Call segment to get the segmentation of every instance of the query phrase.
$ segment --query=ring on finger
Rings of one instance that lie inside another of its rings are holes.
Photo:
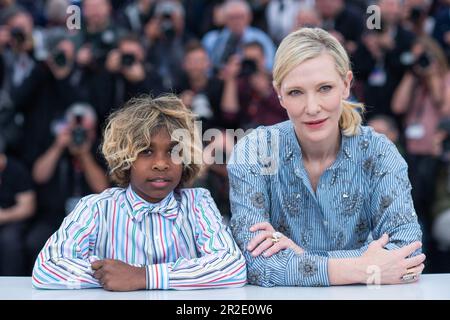
[[[404,276],[403,274],[402,278],[401,278],[403,282],[413,282],[417,280],[418,278],[418,274],[416,272],[408,270],[408,271]]]
[[[271,241],[274,243],[278,243],[282,237],[284,235],[280,232],[273,232],[272,235]]]

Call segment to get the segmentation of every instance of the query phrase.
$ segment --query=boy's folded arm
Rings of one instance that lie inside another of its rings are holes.
[[[98,215],[97,205],[89,206],[83,198],[70,215],[66,217],[61,226],[49,239],[37,257],[33,270],[32,279],[33,286],[37,288],[48,289],[68,289],[100,287],[98,281],[93,277],[93,273],[91,267],[91,262],[98,259],[90,254],[89,242],[95,243],[98,227],[97,221]]]

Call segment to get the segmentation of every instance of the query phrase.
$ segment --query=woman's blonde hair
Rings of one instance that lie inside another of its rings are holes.
[[[191,151],[182,154],[183,170],[180,186],[186,185],[197,176],[201,168],[202,150],[200,134],[195,122],[195,115],[174,95],[168,94],[155,98],[144,95],[130,100],[120,109],[111,114],[108,118],[104,133],[104,138],[102,146],[102,152],[108,164],[111,179],[120,186],[125,187],[130,183],[130,169],[140,153],[149,148],[152,136],[161,130],[167,130],[173,141],[177,141],[182,145],[182,149]],[[174,131],[180,129],[188,133],[190,139],[181,139],[174,135]],[[200,159],[200,161],[192,161],[192,159]]]
[[[280,89],[283,80],[289,72],[304,61],[315,58],[325,52],[332,56],[335,62],[336,70],[344,81],[348,71],[351,71],[349,58],[346,51],[336,38],[324,30],[319,28],[302,28],[291,33],[283,39],[278,48],[276,53],[273,70],[273,81],[276,88]],[[342,113],[339,121],[339,125],[344,135],[350,136],[358,134],[362,119],[361,115],[364,111],[364,106],[360,103],[356,103],[344,100],[342,102]]]

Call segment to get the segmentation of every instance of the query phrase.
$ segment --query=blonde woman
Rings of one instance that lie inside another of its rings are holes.
[[[249,283],[264,286],[321,286],[363,283],[391,284],[415,282],[424,268],[425,257],[421,252],[421,232],[410,194],[411,189],[407,173],[407,165],[393,144],[383,135],[376,134],[371,128],[361,125],[362,106],[345,100],[349,95],[352,78],[348,55],[337,40],[324,30],[316,28],[303,28],[288,35],[281,43],[276,54],[273,76],[273,83],[281,104],[287,110],[290,120],[271,127],[261,127],[243,138],[236,146],[228,166],[230,180],[231,224],[233,233],[247,260]]]
[[[201,166],[195,162],[195,155],[201,154],[201,149],[197,144],[197,130],[194,125],[194,116],[177,97],[169,95],[154,99],[143,97],[133,99],[109,117],[104,136],[102,151],[108,163],[111,177],[119,186],[81,199],[74,210],[63,222],[60,228],[47,242],[36,260],[32,277],[33,287],[49,289],[88,288],[102,287],[107,290],[126,291],[145,289],[189,289],[243,286],[246,282],[246,271],[245,260],[227,228],[222,224],[221,215],[207,189],[184,187],[197,176]],[[173,149],[179,144],[183,145],[181,159],[173,157]],[[178,140],[174,130],[184,130],[186,139]]]

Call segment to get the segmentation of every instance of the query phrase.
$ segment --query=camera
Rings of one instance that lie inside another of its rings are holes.
[[[130,67],[135,63],[136,59],[136,58],[133,54],[127,53],[121,55],[121,65],[124,67]]]
[[[86,142],[87,138],[87,132],[84,128],[82,124],[83,122],[83,115],[77,114],[75,117],[75,126],[72,130],[71,135],[72,133],[72,143],[76,146],[80,146],[84,144]]]
[[[431,61],[430,57],[429,56],[425,51],[424,53],[422,53],[416,61],[415,64],[419,66],[424,69],[428,67],[430,65]]]
[[[160,27],[161,31],[165,36],[168,39],[172,39],[174,38],[176,33],[174,24],[173,24],[171,12],[166,12],[162,14],[161,19]]]
[[[19,28],[15,27],[17,28],[12,28],[10,32],[11,38],[15,40],[18,44],[22,44],[25,42],[26,38],[25,32],[20,28]]]
[[[256,73],[257,73],[258,70],[256,61],[252,59],[243,59],[241,63],[241,67],[240,76],[247,77],[251,76]]]
[[[106,59],[107,54],[116,46],[117,41],[117,37],[113,30],[108,29],[102,32],[99,39],[96,41],[92,42],[92,54],[95,60],[97,61],[101,61],[105,59]]]
[[[421,19],[423,15],[424,11],[421,7],[416,6],[411,8],[410,15],[409,17],[412,23],[417,24]]]
[[[54,62],[58,67],[62,67],[66,66],[67,62],[67,58],[64,51],[59,49],[57,49],[52,53],[52,57]]]

